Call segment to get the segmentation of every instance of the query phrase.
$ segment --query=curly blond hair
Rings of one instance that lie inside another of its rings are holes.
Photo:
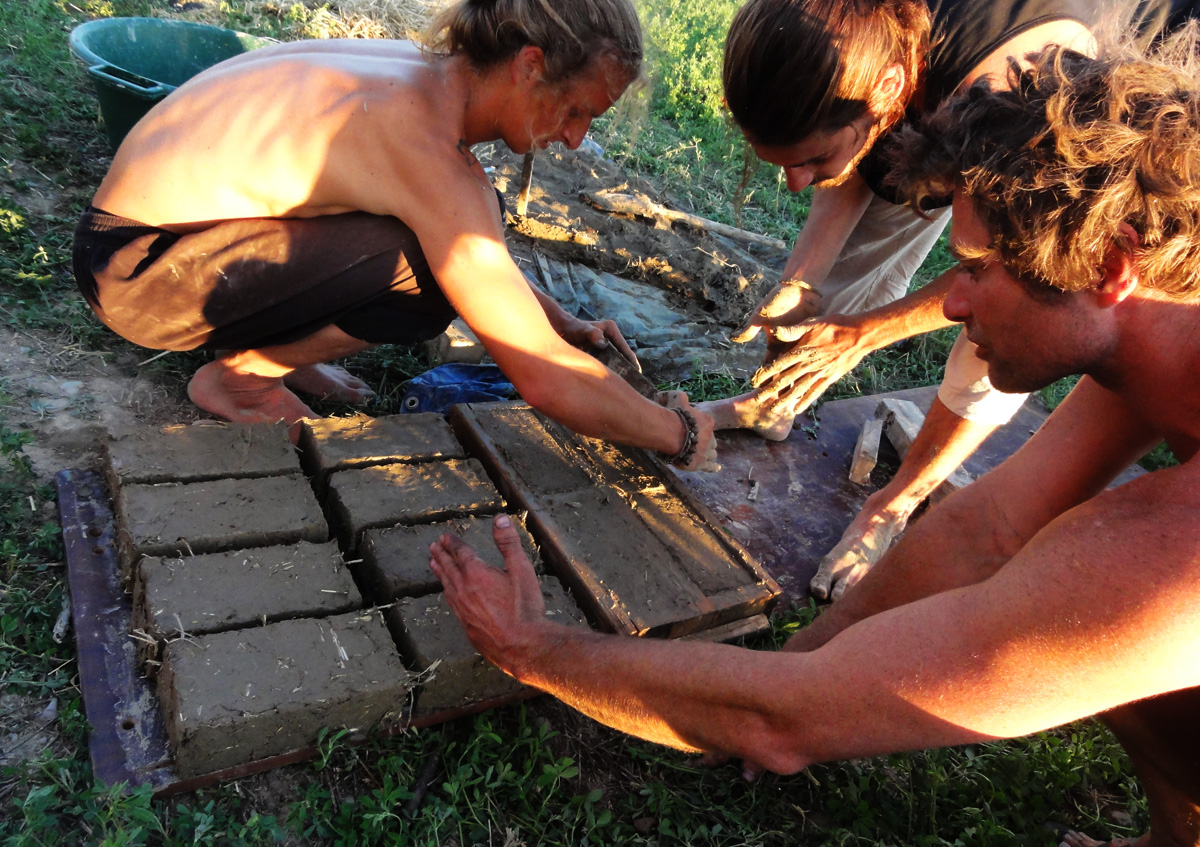
[[[992,239],[984,257],[998,259],[1016,278],[1066,291],[1082,291],[1098,282],[1101,262],[1114,244],[1131,251],[1141,284],[1179,298],[1200,297],[1200,28],[1195,21],[1145,53],[1127,43],[1102,44],[1094,59],[1056,46],[1040,52],[1024,72],[1013,61],[1009,73],[1011,88],[994,91],[981,83],[948,102],[915,127],[899,132],[892,143],[893,181],[919,211],[931,199],[961,189],[970,199]],[[1136,232],[1136,245],[1121,232],[1123,223]]]

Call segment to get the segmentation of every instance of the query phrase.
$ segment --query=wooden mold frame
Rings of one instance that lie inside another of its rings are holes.
[[[606,445],[604,453],[615,451],[621,464],[638,470],[617,480],[611,463],[605,463],[593,443],[563,429],[521,403],[486,403],[453,406],[449,418],[460,441],[487,469],[504,497],[528,513],[527,525],[540,545],[544,561],[572,590],[577,602],[598,628],[620,634],[674,638],[716,628],[725,632],[762,630],[765,614],[781,589],[763,566],[737,541],[724,530],[714,516],[657,456],[641,449]],[[548,440],[551,450],[585,471],[592,487],[620,499],[639,522],[634,499],[647,494],[672,498],[687,516],[702,527],[723,554],[730,572],[739,572],[742,584],[713,592],[695,591],[689,612],[666,619],[648,608],[635,608],[606,584],[605,575],[592,565],[568,552],[570,546],[561,526],[550,513],[549,506],[562,492],[538,491],[538,481],[523,478],[493,438],[491,422],[497,414],[528,414]]]

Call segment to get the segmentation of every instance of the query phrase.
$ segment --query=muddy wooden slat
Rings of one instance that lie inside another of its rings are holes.
[[[764,613],[718,625],[701,631],[682,636],[680,640],[695,641],[703,641],[717,643],[730,643],[745,637],[767,631],[770,627],[770,621]]]

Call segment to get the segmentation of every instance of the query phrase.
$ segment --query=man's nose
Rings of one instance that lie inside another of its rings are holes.
[[[789,167],[784,169],[787,189],[792,192],[798,192],[809,186],[813,182],[814,172],[812,168],[804,167]]]
[[[572,150],[577,149],[586,135],[590,126],[590,121],[584,120],[569,122],[563,128],[562,134],[567,147]]]
[[[957,322],[964,322],[971,316],[971,310],[967,284],[969,275],[959,268],[955,268],[950,272],[953,274],[952,283],[943,302],[943,314],[949,320]]]

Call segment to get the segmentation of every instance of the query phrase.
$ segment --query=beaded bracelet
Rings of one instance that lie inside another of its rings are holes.
[[[672,456],[660,453],[670,464],[682,467],[690,463],[695,453],[698,444],[699,436],[698,425],[693,415],[685,409],[678,407],[672,407],[672,411],[678,414],[685,426],[685,436],[683,444],[678,452]]]

